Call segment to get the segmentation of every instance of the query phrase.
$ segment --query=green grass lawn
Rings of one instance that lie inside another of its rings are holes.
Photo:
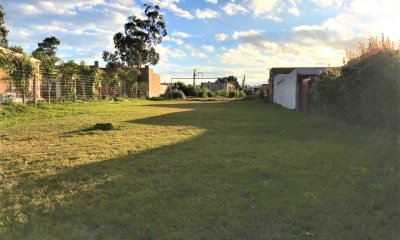
[[[291,111],[256,100],[252,101],[210,102],[186,102],[182,101],[160,102],[142,101],[102,102],[44,105],[0,114],[0,239],[396,239],[400,239],[399,152],[398,132],[389,136],[375,131],[338,124],[330,120]],[[112,122],[116,128],[111,131],[85,131],[99,122]]]

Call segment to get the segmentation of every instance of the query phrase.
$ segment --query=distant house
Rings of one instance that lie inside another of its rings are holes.
[[[156,74],[153,69],[147,65],[143,68],[136,69],[140,72],[139,79],[141,83],[147,84],[146,91],[146,97],[158,97],[166,91],[162,92],[160,80],[160,75]],[[95,61],[95,64],[90,67],[94,68],[98,68],[106,72],[107,73],[116,73],[118,70],[118,68],[113,68],[109,67],[103,68],[99,68],[98,61]]]
[[[292,109],[297,109],[303,111],[307,109],[307,97],[309,82],[311,78],[319,75],[328,69],[325,67],[307,67],[303,68],[272,68],[270,71],[270,77],[269,82],[272,88],[272,98],[273,102],[281,105],[287,108]]]
[[[231,83],[217,83],[207,82],[203,82],[202,84],[201,82],[201,87],[207,88],[208,89],[214,92],[219,91],[223,91],[227,92],[235,90],[234,89],[234,85]]]
[[[12,83],[10,80],[10,76],[5,71],[0,69],[0,100],[6,98],[11,98],[15,101],[22,102],[22,95]],[[30,59],[36,71],[36,76],[29,80],[29,85],[28,90],[26,94],[26,100],[40,99],[41,93],[41,84],[40,65],[40,61],[36,59],[31,57]],[[18,58],[23,56],[22,54],[14,52],[8,49],[0,47],[0,51],[9,55],[14,56]]]
[[[269,84],[263,84],[260,86],[260,90],[261,90],[265,93],[263,94],[270,95],[272,91],[271,86],[271,84],[267,83]]]

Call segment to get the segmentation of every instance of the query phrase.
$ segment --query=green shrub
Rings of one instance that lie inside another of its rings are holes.
[[[172,93],[172,98],[175,99],[185,99],[186,97],[184,93],[182,92],[184,91],[177,90],[173,90]]]
[[[220,90],[215,92],[215,96],[222,97],[227,97],[228,95],[228,93],[226,91]]]
[[[199,92],[197,88],[191,85],[187,87],[187,93],[184,94],[187,96],[193,97],[197,97],[199,96]]]
[[[210,98],[214,97],[214,93],[212,91],[208,91],[207,94],[208,97]]]
[[[238,91],[238,98],[242,98],[246,96],[245,92],[241,90],[242,91]]]
[[[203,91],[199,92],[199,97],[202,98],[207,98],[208,96],[208,92],[206,91]]]
[[[149,100],[154,101],[161,101],[165,100],[164,97],[160,96],[161,97],[153,97],[149,98]]]
[[[231,93],[230,91],[228,97],[231,98],[235,98],[236,96],[236,92],[235,91],[231,91]]]
[[[189,85],[188,87],[185,83],[181,82],[176,82],[177,90],[179,90],[183,92],[186,96],[190,96],[189,93]]]
[[[252,96],[253,95],[253,91],[249,89],[245,89],[244,92],[246,96]]]
[[[107,131],[109,131],[115,129],[115,128],[112,123],[97,123],[91,128],[89,129],[94,131],[96,130]]]
[[[4,111],[3,114],[4,115],[7,113],[27,113],[31,111],[31,107],[29,105],[19,104],[21,103],[8,102],[5,102],[1,103],[1,104]]]
[[[118,102],[122,102],[124,99],[121,97],[113,97],[113,99],[112,97],[113,101]]]
[[[399,126],[399,105],[400,99],[399,95],[400,73],[400,52],[384,51],[365,58],[351,62],[339,69],[331,69],[312,81],[309,94],[309,110],[327,115],[335,118],[340,119],[352,124],[367,124],[373,127],[380,127],[391,128],[394,132]]]

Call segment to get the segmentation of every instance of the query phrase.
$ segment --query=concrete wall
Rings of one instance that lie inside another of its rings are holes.
[[[161,94],[165,94],[168,88],[168,85],[164,84],[161,84],[160,87],[160,92]]]
[[[294,70],[288,74],[279,74],[274,77],[274,89],[273,100],[274,102],[283,106],[290,109],[296,109],[297,105],[298,92],[297,79],[297,71],[296,69]]]

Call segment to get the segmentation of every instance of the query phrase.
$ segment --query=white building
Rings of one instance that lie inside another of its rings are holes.
[[[307,102],[308,82],[312,77],[317,76],[326,71],[328,69],[325,67],[312,67],[310,68],[272,68],[270,71],[270,84],[272,84],[272,94],[273,102],[281,105],[289,109],[296,109],[305,110],[307,106]]]

